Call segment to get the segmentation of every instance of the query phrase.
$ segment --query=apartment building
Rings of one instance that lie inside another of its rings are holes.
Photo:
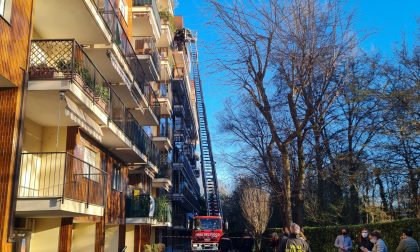
[[[178,244],[167,236],[180,234],[186,230],[189,217],[198,212],[200,192],[196,177],[199,173],[196,165],[197,121],[193,83],[189,80],[190,62],[187,44],[190,35],[183,26],[182,17],[174,17],[174,0],[36,0],[0,0],[0,127],[2,136],[0,157],[2,178],[0,203],[4,211],[0,214],[1,232],[0,243],[1,251],[11,251],[13,245],[17,251],[142,251],[161,242],[175,249],[186,247],[185,241]]]
[[[177,30],[174,36],[174,46],[173,50],[174,64],[172,86],[174,114],[174,140],[173,163],[173,184],[172,195],[173,225],[172,235],[182,237],[187,235],[188,224],[194,215],[200,211],[200,188],[197,179],[199,176],[199,169],[197,165],[198,155],[196,152],[196,147],[198,139],[198,125],[195,102],[195,97],[194,84],[190,77],[191,65],[190,54],[188,45],[193,36],[190,31],[185,28],[182,17],[175,17],[175,21]],[[183,251],[190,248],[189,239],[178,239],[173,241],[172,246],[175,251]]]
[[[13,177],[17,174],[15,163],[19,163],[17,156],[19,153],[18,144],[20,140],[19,132],[23,110],[22,101],[26,84],[28,57],[28,51],[30,40],[32,5],[32,1],[28,0],[0,0],[0,210],[0,251],[5,252],[12,251],[13,230],[10,229],[13,225],[13,210],[14,206],[13,193],[15,185]]]

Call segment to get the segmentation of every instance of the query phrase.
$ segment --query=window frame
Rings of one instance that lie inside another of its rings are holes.
[[[99,153],[94,150],[90,148],[85,146],[84,148],[83,155],[83,162],[84,160],[83,169],[83,177],[92,181],[98,182],[99,184],[101,174],[98,172],[100,171],[98,167],[97,168],[98,160],[98,155]],[[90,163],[91,156],[87,156],[88,154],[90,154],[88,155],[94,154],[94,164]],[[89,171],[89,167],[92,167],[91,169]],[[96,173],[95,171],[97,171],[97,175]],[[93,168],[93,172],[92,169],[92,168]]]
[[[121,15],[126,23],[127,25],[128,23],[128,16],[129,18],[128,10],[128,6],[125,1],[126,0],[120,0],[118,6],[119,10],[121,14]]]
[[[115,163],[114,162],[112,169],[112,181],[111,188],[116,191],[122,192],[122,179],[121,166]]]

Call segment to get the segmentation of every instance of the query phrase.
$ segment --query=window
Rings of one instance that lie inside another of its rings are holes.
[[[84,158],[83,173],[85,178],[88,178],[94,181],[99,182],[100,180],[100,170],[98,170],[97,165],[97,153],[91,149],[90,149],[86,147],[84,149]]]
[[[11,14],[12,5],[12,1],[10,0],[0,0],[0,17],[2,17],[8,22],[10,22]]]
[[[122,191],[122,181],[121,172],[121,168],[118,164],[114,164],[113,166],[112,175],[112,188],[113,190]]]
[[[128,7],[125,2],[124,0],[120,0],[119,5],[119,9],[126,23],[128,23]]]
[[[0,0],[0,15],[3,16],[4,16],[5,8],[5,0]]]

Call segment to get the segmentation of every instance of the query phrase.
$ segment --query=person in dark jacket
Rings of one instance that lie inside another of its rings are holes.
[[[277,252],[279,248],[280,244],[280,239],[278,234],[277,233],[273,233],[272,235],[270,247],[271,247],[271,251]]]
[[[419,246],[416,240],[412,238],[413,234],[413,230],[410,228],[404,228],[402,231],[401,238],[400,236],[401,240],[398,247],[397,246],[396,252],[419,252]]]
[[[232,250],[233,248],[232,242],[230,238],[227,234],[224,234],[221,238],[219,242],[219,248],[221,252],[227,252]]]
[[[290,234],[289,238],[288,238],[281,243],[280,247],[279,252],[311,252],[310,248],[307,242],[299,236],[301,231],[300,226],[296,224],[292,224],[290,228]]]
[[[254,244],[254,238],[251,232],[249,232],[246,228],[245,230],[242,237],[242,247],[241,252],[252,252]]]
[[[369,231],[365,228],[363,228],[358,238],[358,251],[363,252],[368,252],[372,251],[374,245],[369,239]]]

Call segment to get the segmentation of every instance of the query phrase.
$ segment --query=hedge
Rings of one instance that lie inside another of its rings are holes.
[[[358,252],[356,244],[356,241],[359,234],[364,227],[370,231],[377,230],[381,231],[384,241],[387,243],[389,252],[395,251],[399,243],[402,228],[411,227],[414,232],[413,238],[420,242],[420,219],[407,219],[396,221],[383,223],[367,224],[363,225],[341,226],[311,227],[304,227],[304,233],[308,241],[313,252],[337,252],[337,249],[333,246],[337,235],[341,232],[342,228],[346,228],[353,240],[354,252]],[[268,229],[266,233],[268,235],[274,232],[281,233],[280,229]]]

